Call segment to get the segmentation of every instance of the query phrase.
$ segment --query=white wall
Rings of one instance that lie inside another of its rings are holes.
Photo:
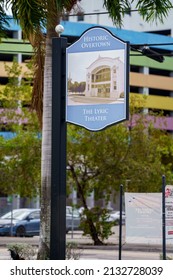
[[[142,31],[153,31],[160,30],[173,29],[172,23],[173,13],[173,9],[169,11],[169,15],[168,17],[164,19],[164,23],[157,22],[148,23],[144,22],[144,20],[139,15],[137,11],[131,12],[131,15],[125,15],[122,28],[125,29],[129,30]],[[105,8],[103,8],[103,0],[91,1],[86,0],[82,0],[80,4],[83,9],[85,13],[89,13],[106,12]],[[84,21],[88,23],[93,23],[97,24],[97,23],[101,25],[114,26],[114,25],[108,14],[103,15],[102,14],[98,15],[86,15]],[[76,22],[76,17],[73,17],[69,19]],[[135,6],[133,2],[132,10],[133,9],[135,9]],[[170,0],[172,3],[173,5],[173,0]],[[172,32],[172,37],[173,35],[173,30]]]

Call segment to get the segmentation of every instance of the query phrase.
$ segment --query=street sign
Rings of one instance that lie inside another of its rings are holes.
[[[107,29],[100,27],[93,27],[82,34],[78,41],[74,43],[66,49],[67,88],[66,97],[66,121],[84,127],[89,130],[96,131],[103,129],[111,125],[128,119],[129,95],[129,44],[116,37]]]
[[[166,223],[166,239],[173,239],[173,185],[166,185],[165,188],[165,207]]]

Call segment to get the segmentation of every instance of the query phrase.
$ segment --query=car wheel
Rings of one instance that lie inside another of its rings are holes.
[[[23,226],[19,226],[16,230],[16,236],[18,237],[22,237],[26,236],[26,232],[24,227]]]

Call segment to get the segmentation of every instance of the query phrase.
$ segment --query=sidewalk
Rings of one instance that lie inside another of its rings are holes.
[[[0,260],[10,260],[11,259],[9,251],[5,248],[4,247],[0,247]]]
[[[113,238],[110,237],[108,241],[107,241],[105,245],[94,246],[92,240],[86,237],[82,237],[81,239],[75,237],[75,236],[72,238],[68,236],[67,238],[67,242],[73,242],[79,245],[77,246],[82,249],[96,249],[97,247],[97,250],[118,250],[119,248],[119,240],[117,237],[116,239],[112,237]],[[130,251],[134,251],[153,252],[158,252],[162,253],[162,249],[163,251],[162,245],[156,244],[129,244],[125,243],[125,240],[122,240],[122,250]],[[167,245],[166,248],[167,253],[173,253],[173,246],[171,245]]]
[[[80,259],[114,259],[114,260],[118,259],[119,249],[119,248],[118,244],[112,244],[101,246],[95,246],[91,244],[84,244],[86,243],[81,244],[77,243],[77,240],[73,241],[78,244],[78,248],[77,251],[81,251],[81,254]],[[162,254],[162,247],[147,246],[143,244],[137,245],[124,244],[121,251],[122,253],[122,259],[148,259],[152,260],[159,259]],[[11,257],[9,252],[6,246],[0,246],[0,260],[11,260]],[[172,258],[173,256],[173,249],[171,248],[167,248],[166,254],[167,256]]]

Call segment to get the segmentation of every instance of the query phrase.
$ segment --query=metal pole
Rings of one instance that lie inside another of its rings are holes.
[[[53,38],[52,43],[52,150],[51,173],[51,222],[50,245],[50,260],[65,260],[66,244],[66,134],[65,111],[66,80],[66,55],[67,39],[59,37],[60,38]]]
[[[122,244],[122,200],[123,190],[123,186],[121,183],[120,188],[120,213],[119,228],[119,260],[121,260]]]
[[[10,231],[10,235],[12,238],[13,234],[13,194],[11,197],[11,220]]]
[[[71,237],[73,240],[74,228],[74,208],[76,205],[76,199],[75,194],[76,196],[75,191],[73,185],[72,186],[72,218],[71,233]]]
[[[162,177],[162,244],[163,256],[163,260],[166,260],[166,226],[165,211],[165,190],[166,180],[164,174]]]

